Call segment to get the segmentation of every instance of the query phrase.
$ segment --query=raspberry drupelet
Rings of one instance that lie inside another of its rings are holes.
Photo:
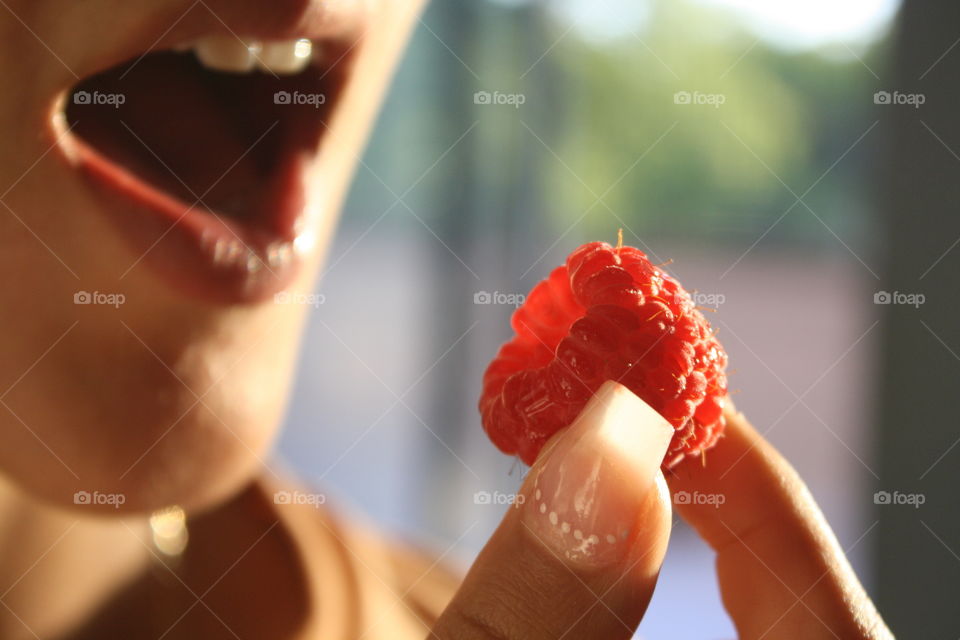
[[[701,455],[718,440],[725,426],[723,411],[727,391],[726,368],[728,357],[689,295],[676,280],[652,264],[644,253],[633,247],[594,242],[579,247],[543,281],[537,284],[510,320],[516,337],[504,344],[485,372],[479,406],[485,430],[498,449],[532,464],[543,445],[555,433],[572,422],[595,391],[607,380],[614,380],[629,388],[673,425],[675,432],[662,465],[665,470],[688,456]]]

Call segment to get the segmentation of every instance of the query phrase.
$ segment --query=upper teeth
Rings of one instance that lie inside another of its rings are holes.
[[[303,70],[310,62],[312,55],[312,43],[307,39],[267,42],[237,37],[233,35],[205,36],[191,46],[202,65],[214,70],[235,73],[247,73],[257,68],[276,74],[294,74]]]

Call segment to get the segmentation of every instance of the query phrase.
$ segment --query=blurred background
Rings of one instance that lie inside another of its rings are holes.
[[[957,326],[960,137],[956,80],[960,72],[960,14],[950,2],[697,0],[435,0],[423,16],[361,166],[319,288],[325,299],[311,317],[280,455],[337,503],[465,568],[493,531],[526,469],[488,444],[475,407],[484,367],[510,332],[508,320],[517,300],[582,241],[615,240],[618,229],[700,295],[730,355],[734,401],[805,477],[865,585],[900,638],[956,638],[960,633],[956,596],[960,582],[960,523],[958,519],[958,419],[944,407],[958,389],[960,330]],[[718,597],[711,551],[678,521],[659,586],[638,638],[728,638],[736,635]]]

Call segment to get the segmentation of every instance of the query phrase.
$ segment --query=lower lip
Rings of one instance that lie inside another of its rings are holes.
[[[302,155],[293,155],[277,174],[271,187],[270,217],[275,229],[255,229],[208,210],[199,202],[192,206],[152,187],[103,156],[79,139],[71,140],[72,154],[81,172],[109,202],[102,208],[131,246],[136,257],[120,278],[142,267],[149,268],[177,291],[206,303],[222,305],[253,304],[264,302],[290,286],[297,274],[310,238],[304,214],[304,176],[307,159]]]

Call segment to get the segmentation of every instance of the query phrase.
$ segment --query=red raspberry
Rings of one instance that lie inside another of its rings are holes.
[[[714,445],[726,425],[722,414],[727,388],[725,369],[728,357],[689,295],[676,280],[650,263],[646,255],[635,248],[596,242],[580,246],[545,280],[536,285],[510,322],[517,336],[503,345],[485,372],[479,406],[486,433],[500,450],[532,464],[545,441],[576,418],[592,394],[608,379],[622,383],[650,405],[674,426],[675,432],[662,466],[669,469],[688,455],[697,455]]]

